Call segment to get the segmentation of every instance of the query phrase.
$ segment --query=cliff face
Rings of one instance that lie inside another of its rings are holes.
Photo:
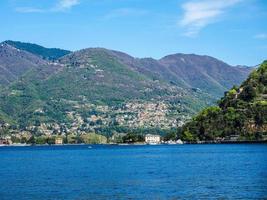
[[[236,136],[237,140],[265,140],[267,137],[267,61],[262,63],[260,67],[252,72],[247,80],[238,88],[234,87],[230,91],[226,92],[224,97],[218,102],[218,106],[210,107],[205,109],[192,119],[192,121],[186,124],[183,128],[181,136],[184,140],[207,140],[224,139],[229,138],[234,135]]]

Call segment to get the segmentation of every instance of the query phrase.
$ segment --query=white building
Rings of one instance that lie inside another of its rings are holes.
[[[145,142],[148,144],[159,144],[161,140],[161,137],[158,135],[147,134],[145,137]]]

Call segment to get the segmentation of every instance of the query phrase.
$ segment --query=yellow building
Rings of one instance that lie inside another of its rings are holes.
[[[59,137],[55,138],[55,144],[58,145],[62,145],[63,143],[63,139]]]

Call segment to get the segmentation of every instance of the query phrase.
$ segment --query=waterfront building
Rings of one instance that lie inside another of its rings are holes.
[[[145,137],[145,142],[148,144],[159,144],[161,141],[161,137],[158,135],[147,134]]]
[[[63,143],[63,139],[59,137],[58,136],[55,140],[55,144],[58,145],[62,145]]]

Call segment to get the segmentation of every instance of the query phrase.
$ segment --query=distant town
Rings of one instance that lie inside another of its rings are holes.
[[[114,133],[109,139],[105,136],[99,134],[93,133],[82,133],[78,135],[73,134],[55,135],[44,135],[36,136],[24,131],[20,133],[11,135],[1,135],[0,140],[0,146],[27,146],[38,145],[68,145],[73,144],[77,145],[94,144],[117,145],[125,145],[129,144],[134,145],[158,145],[162,144],[169,145],[194,144],[213,143],[242,143],[247,142],[251,143],[252,141],[240,141],[238,135],[233,135],[223,138],[218,137],[214,140],[206,141],[183,141],[176,136],[178,135],[174,132],[171,132],[163,136],[155,134],[146,134],[144,135],[132,133]],[[261,141],[255,141],[256,142],[266,142],[266,139]]]
[[[119,106],[113,106],[89,104],[81,104],[74,102],[66,102],[71,105],[73,111],[69,111],[64,114],[68,117],[68,122],[61,123],[51,122],[39,122],[29,126],[21,127],[6,123],[0,123],[0,144],[34,144],[38,145],[47,144],[78,144],[83,143],[88,144],[139,143],[160,143],[163,141],[171,140],[170,143],[175,143],[177,137],[175,133],[170,139],[164,139],[164,135],[168,135],[176,132],[177,127],[181,127],[184,123],[190,119],[189,115],[185,113],[179,105],[172,105],[168,103],[162,102],[155,103],[151,102],[131,102],[123,104]],[[146,136],[155,135],[156,141],[146,142]],[[40,108],[40,109],[35,110],[35,114],[42,116],[45,111]]]
[[[176,140],[167,140],[159,135],[147,134],[144,136],[133,134],[114,134],[109,141],[106,137],[92,133],[88,133],[90,134],[86,134],[74,137],[72,136],[52,136],[48,137],[40,136],[41,137],[29,136],[24,135],[19,141],[15,141],[13,136],[6,136],[0,138],[0,146],[19,146],[42,145],[54,145],[75,144],[131,144],[142,145],[146,144],[150,145],[169,144],[184,144],[180,139]]]

